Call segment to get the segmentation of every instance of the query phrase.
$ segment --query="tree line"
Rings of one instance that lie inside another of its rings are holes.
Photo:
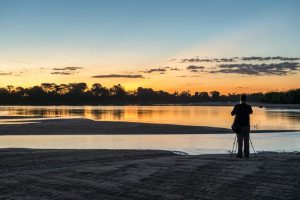
[[[103,105],[146,104],[169,104],[190,103],[213,102],[238,102],[240,94],[234,94],[222,95],[219,91],[203,92],[194,92],[193,94],[189,91],[176,92],[171,93],[161,90],[156,91],[151,88],[138,87],[135,91],[126,91],[122,85],[118,84],[108,88],[103,86],[99,83],[94,83],[90,89],[86,83],[75,83],[65,84],[43,83],[39,86],[35,86],[27,88],[10,86],[0,88],[0,104],[3,105],[99,105]],[[254,93],[248,94],[248,101],[253,102],[271,103],[290,104],[300,104],[300,89],[290,89],[292,90],[281,92]]]

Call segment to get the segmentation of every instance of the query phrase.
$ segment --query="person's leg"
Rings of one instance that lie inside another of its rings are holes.
[[[242,158],[243,152],[242,153],[243,145],[243,138],[242,134],[238,133],[237,135],[238,149],[237,157],[240,158]]]
[[[244,144],[244,154],[246,158],[249,158],[249,153],[250,155],[249,148],[249,137],[250,127],[246,127],[244,133],[243,132]]]

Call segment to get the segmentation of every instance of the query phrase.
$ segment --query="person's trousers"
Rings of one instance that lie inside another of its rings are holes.
[[[244,147],[244,155],[245,157],[249,157],[249,138],[250,130],[250,126],[242,126],[241,129],[242,130],[238,133],[237,134],[238,149],[238,153],[237,156],[239,157],[243,157],[243,145]]]

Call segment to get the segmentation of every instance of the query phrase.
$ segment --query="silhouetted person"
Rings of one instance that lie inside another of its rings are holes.
[[[246,99],[248,98],[244,94],[240,96],[240,103],[235,105],[233,111],[232,109],[231,115],[233,116],[235,115],[234,123],[236,127],[236,132],[238,144],[238,152],[237,157],[242,159],[243,155],[243,150],[242,152],[243,146],[243,142],[244,144],[244,156],[249,159],[249,144],[250,124],[250,114],[252,114],[253,113],[252,108],[250,105],[246,104]]]

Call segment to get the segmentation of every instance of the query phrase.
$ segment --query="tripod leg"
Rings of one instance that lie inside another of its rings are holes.
[[[236,155],[238,151],[238,140],[236,140],[235,153]]]
[[[256,153],[256,152],[253,145],[251,138],[249,137],[250,142],[254,153],[255,157],[257,156]]]
[[[232,152],[231,150],[231,155],[233,155],[236,141],[236,138],[237,140],[236,135],[233,143]]]

